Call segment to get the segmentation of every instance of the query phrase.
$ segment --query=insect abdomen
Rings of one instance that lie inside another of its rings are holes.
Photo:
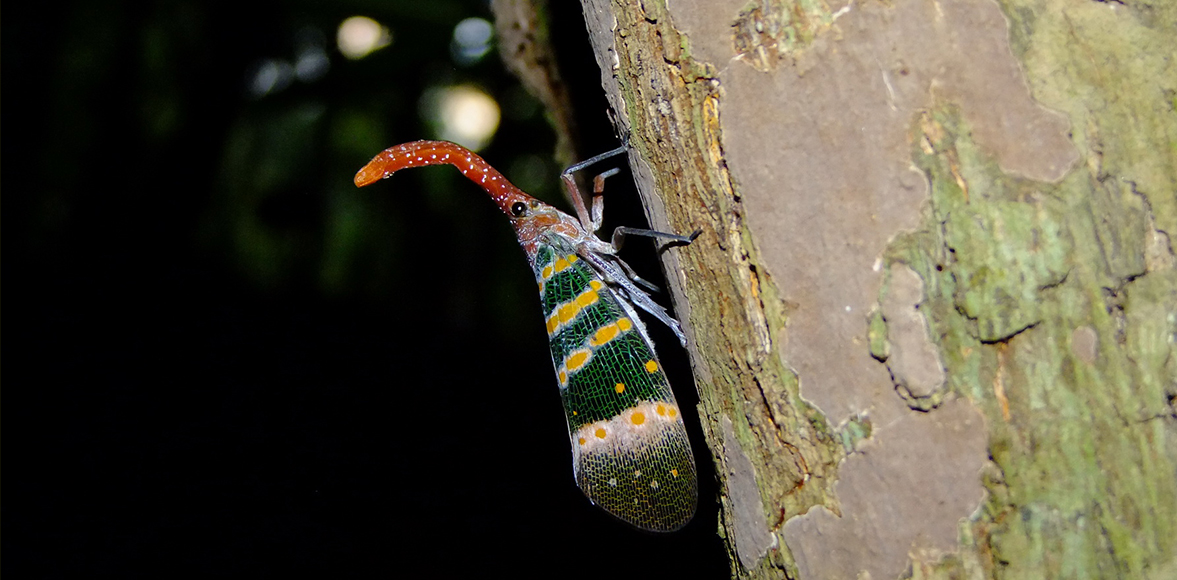
[[[665,375],[644,333],[640,332],[640,321],[632,320],[613,293],[598,277],[593,269],[572,253],[545,245],[537,250],[535,268],[557,376],[571,436],[576,482],[590,500],[621,519],[641,528],[656,531],[674,531],[689,522],[696,508],[697,480],[695,466],[682,418]]]

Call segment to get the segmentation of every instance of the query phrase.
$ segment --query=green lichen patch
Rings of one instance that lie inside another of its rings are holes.
[[[781,57],[793,54],[811,44],[819,32],[830,25],[834,18],[824,0],[752,0],[740,11],[732,25],[732,46],[733,52],[762,73],[774,69]]]
[[[886,321],[883,316],[881,310],[875,309],[869,318],[868,329],[868,339],[871,356],[881,362],[885,362],[890,355],[890,345],[887,339],[887,328]]]
[[[1139,268],[1140,241],[1125,233],[1117,250],[1106,233],[1134,227],[1143,208],[1136,197],[1107,189],[1103,182],[1079,171],[1052,185],[1007,176],[974,144],[968,127],[952,106],[940,106],[919,120],[913,158],[930,179],[932,198],[923,227],[895,238],[886,255],[889,270],[897,263],[910,268],[924,281],[926,298],[921,306],[948,373],[948,391],[968,398],[987,415],[993,471],[984,477],[990,500],[968,526],[972,539],[958,558],[914,560],[913,577],[1146,577],[1173,557],[1175,525],[1169,514],[1177,513],[1177,451],[1171,447],[1177,373],[1177,275],[1172,268],[1150,271]]]
[[[958,283],[955,302],[962,312],[976,323],[976,335],[982,342],[993,342],[1005,339],[1041,321],[1040,305],[1043,291],[1060,283],[1067,273],[1070,245],[1062,224],[1045,205],[1020,202],[994,201],[959,208],[948,215],[945,227],[947,243],[957,259],[954,269]]]
[[[869,439],[873,431],[873,424],[868,416],[859,416],[849,420],[838,430],[838,436],[847,455],[854,452],[857,448],[860,442]]]

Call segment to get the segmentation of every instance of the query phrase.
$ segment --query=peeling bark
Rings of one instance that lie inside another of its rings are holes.
[[[1177,67],[1170,48],[1177,33],[1177,8],[1166,4],[1073,2],[1057,0],[734,1],[582,0],[607,94],[632,149],[631,160],[653,228],[705,232],[687,251],[665,253],[668,284],[688,337],[706,437],[721,480],[722,522],[735,576],[751,578],[933,578],[1166,577],[1177,572],[1177,338],[1177,275],[1171,239],[1177,228]]]

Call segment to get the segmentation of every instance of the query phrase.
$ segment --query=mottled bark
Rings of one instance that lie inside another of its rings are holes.
[[[632,147],[631,161],[654,228],[705,232],[688,250],[665,253],[669,287],[688,336],[707,442],[721,478],[722,528],[738,576],[809,578],[1163,578],[1177,576],[1177,283],[1172,238],[1177,229],[1177,150],[1177,5],[1039,0],[898,0],[887,2],[756,0],[582,0],[607,94]]]

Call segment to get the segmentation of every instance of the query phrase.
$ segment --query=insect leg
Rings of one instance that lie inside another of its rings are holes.
[[[625,153],[627,149],[624,145],[613,150],[595,156],[566,168],[561,174],[561,179],[570,197],[582,226],[588,231],[594,232],[599,229],[601,209],[594,200],[593,214],[590,214],[585,205],[583,197],[578,188],[572,174],[600,161]],[[602,174],[600,187],[603,187],[603,179],[609,175]],[[595,180],[594,185],[595,191],[597,184]]]
[[[617,148],[595,156],[583,161],[577,163],[565,169],[561,175],[562,177],[583,169],[589,166],[609,158],[627,153],[627,147],[623,145]]]
[[[593,193],[591,210],[592,226],[592,231],[595,232],[600,229],[603,217],[603,199],[602,195],[604,187],[604,180],[609,177],[615,175],[619,172],[619,168],[613,168],[598,175],[594,178],[593,187]]]
[[[627,301],[649,313],[670,328],[679,339],[684,348],[687,343],[686,338],[679,323],[660,305],[651,298],[648,293],[637,286],[627,275],[625,270],[630,268],[617,257],[585,251],[582,255],[592,264],[607,282],[616,285],[623,293],[626,299],[619,302],[628,307]],[[644,327],[639,327],[643,335],[648,340]]]
[[[627,277],[635,283],[647,291],[653,293],[661,293],[661,289],[656,285],[642,278],[625,262],[619,258],[616,258],[615,261],[621,268]]]
[[[626,235],[670,240],[668,245],[684,245],[689,244],[701,234],[703,230],[697,230],[687,236],[645,229],[625,227],[619,227],[614,230],[612,238],[612,244],[616,250],[620,250],[624,241]]]

